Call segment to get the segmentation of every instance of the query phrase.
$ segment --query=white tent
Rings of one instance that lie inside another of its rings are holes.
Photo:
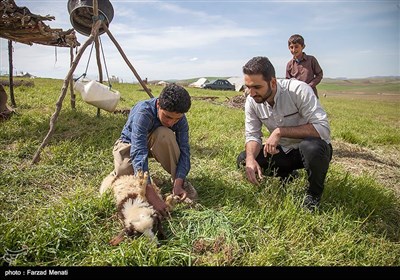
[[[157,85],[163,85],[164,86],[168,84],[168,82],[162,80],[162,81],[157,82]]]
[[[243,77],[232,77],[227,79],[229,82],[235,86],[235,90],[238,91],[244,91],[244,81]]]
[[[201,88],[204,84],[209,82],[210,81],[205,78],[199,78],[197,81],[190,84],[189,83],[189,87],[194,87]]]

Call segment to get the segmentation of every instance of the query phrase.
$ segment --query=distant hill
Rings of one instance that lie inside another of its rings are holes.
[[[350,79],[345,77],[329,78],[323,78],[320,84],[326,84],[347,85],[354,85],[361,84],[365,85],[369,84],[390,83],[388,84],[395,83],[400,83],[400,76],[372,76],[374,77],[360,78],[356,78]],[[150,84],[156,84],[161,81],[164,81],[170,83],[176,83],[181,85],[186,86],[196,81],[201,78],[205,78],[210,81],[218,79],[229,79],[230,77],[207,76],[203,77],[198,77],[186,79],[179,79],[157,80],[152,80],[147,82]],[[0,79],[3,79],[3,84],[9,79],[8,75],[0,75]],[[14,76],[16,80],[23,78],[27,78],[28,77]],[[277,78],[282,78],[281,76]]]
[[[400,76],[376,76],[374,77],[363,78],[353,79],[348,79],[343,77],[337,78],[323,78],[321,82],[321,83],[330,84],[332,83],[337,84],[365,84],[372,83],[370,84],[379,83],[395,83],[400,81]]]
[[[373,77],[350,79],[345,77],[329,78],[323,78],[321,83],[328,84],[365,84],[372,83],[370,84],[379,83],[383,83],[388,82],[386,83],[400,82],[400,76],[375,76]],[[210,81],[218,79],[227,79],[231,77],[222,77],[208,76],[203,77],[198,77],[186,79],[175,79],[163,80],[170,83],[175,83],[183,85],[188,85],[196,81],[201,78],[205,78]],[[155,84],[162,80],[154,80],[148,82],[151,84]],[[277,78],[282,78],[281,76]]]

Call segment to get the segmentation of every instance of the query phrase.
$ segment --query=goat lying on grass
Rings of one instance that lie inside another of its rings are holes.
[[[112,176],[111,174],[104,179],[100,188],[100,194],[105,193],[108,189],[112,189],[116,203],[118,214],[124,225],[124,229],[115,237],[110,242],[111,245],[118,245],[124,239],[125,233],[129,236],[136,236],[142,234],[154,241],[158,239],[164,239],[161,221],[161,217],[153,207],[146,199],[146,187],[148,183],[148,172],[138,172],[138,175],[125,175],[117,177]],[[152,186],[162,199],[159,188],[152,182]],[[172,205],[172,200],[168,209],[170,212]]]

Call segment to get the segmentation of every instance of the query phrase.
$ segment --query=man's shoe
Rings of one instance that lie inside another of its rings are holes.
[[[318,207],[320,203],[320,199],[322,198],[314,196],[308,193],[305,197],[303,203],[303,207],[312,212],[316,210]]]
[[[296,179],[300,177],[300,175],[298,171],[299,170],[294,170],[290,173],[289,177],[290,176],[294,179]]]
[[[236,162],[238,170],[239,169],[242,167],[244,167],[246,163],[246,153],[247,152],[243,151],[238,155]]]
[[[183,188],[187,193],[187,198],[188,198],[194,202],[195,201],[198,199],[198,194],[196,190],[190,182],[186,181],[185,180],[183,187]]]

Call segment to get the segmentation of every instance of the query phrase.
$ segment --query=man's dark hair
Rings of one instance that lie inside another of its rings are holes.
[[[253,75],[262,74],[263,77],[265,81],[269,82],[273,78],[275,78],[275,71],[274,67],[270,61],[267,57],[263,57],[259,56],[258,57],[254,57],[247,62],[243,67],[243,73],[247,75]]]
[[[305,46],[304,39],[301,35],[297,34],[295,34],[291,36],[288,40],[288,46],[290,46],[290,44],[297,44],[297,43],[301,45],[303,47]]]
[[[185,88],[174,83],[166,85],[160,94],[159,99],[159,105],[161,109],[171,112],[184,113],[188,112],[191,106],[191,98],[189,94]]]

